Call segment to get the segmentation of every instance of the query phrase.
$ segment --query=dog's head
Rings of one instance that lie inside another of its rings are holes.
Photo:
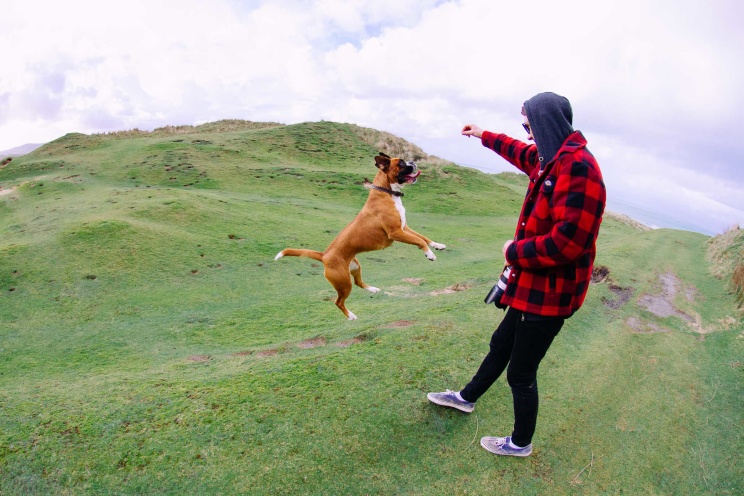
[[[411,184],[416,182],[420,172],[416,164],[411,161],[407,162],[399,158],[392,158],[381,152],[375,158],[375,166],[387,176],[391,184]]]

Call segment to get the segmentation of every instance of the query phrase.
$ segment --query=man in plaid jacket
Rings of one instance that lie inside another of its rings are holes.
[[[506,369],[508,382],[512,390],[515,423],[510,437],[483,437],[480,444],[490,452],[501,455],[527,456],[531,454],[538,409],[537,368],[566,319],[578,310],[584,301],[589,284],[596,252],[596,241],[604,210],[606,197],[601,171],[593,155],[587,150],[585,137],[572,127],[572,110],[568,99],[553,93],[541,93],[525,102],[521,112],[525,118],[523,125],[533,145],[499,134],[492,133],[472,124],[464,126],[462,135],[480,137],[483,146],[491,149],[529,176],[530,181],[513,240],[508,240],[503,247],[505,261],[510,268],[506,289],[498,304],[509,309],[491,338],[490,350],[472,380],[459,392],[428,393],[427,398],[434,403],[458,409],[468,413],[473,411],[476,402]]]

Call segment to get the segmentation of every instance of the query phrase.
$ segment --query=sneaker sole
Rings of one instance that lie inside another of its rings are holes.
[[[526,457],[530,456],[532,453],[532,449],[528,452],[522,453],[512,453],[496,451],[492,450],[489,446],[486,445],[482,439],[480,443],[483,448],[489,452],[493,454],[503,456]]]
[[[467,413],[471,413],[474,409],[474,407],[470,407],[470,408],[460,405],[443,401],[438,400],[437,398],[432,396],[432,393],[427,394],[427,398],[429,401],[438,405],[457,409],[463,412]]]

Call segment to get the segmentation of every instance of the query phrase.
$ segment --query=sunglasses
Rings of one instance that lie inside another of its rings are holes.
[[[532,134],[531,131],[531,129],[529,123],[522,123],[522,125],[525,130],[528,134]]]

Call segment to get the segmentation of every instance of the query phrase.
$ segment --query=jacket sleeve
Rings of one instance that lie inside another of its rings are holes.
[[[518,140],[509,137],[504,134],[498,134],[488,131],[484,131],[481,138],[483,146],[492,150],[522,171],[529,175],[537,165],[539,163],[538,158],[537,146],[534,144],[528,144]]]
[[[552,196],[550,215],[554,223],[552,229],[546,234],[513,242],[506,252],[507,261],[518,267],[536,269],[552,267],[573,263],[590,249],[598,233],[606,200],[604,184],[596,169],[585,161],[574,161],[561,164],[560,161],[554,165],[561,167]]]

